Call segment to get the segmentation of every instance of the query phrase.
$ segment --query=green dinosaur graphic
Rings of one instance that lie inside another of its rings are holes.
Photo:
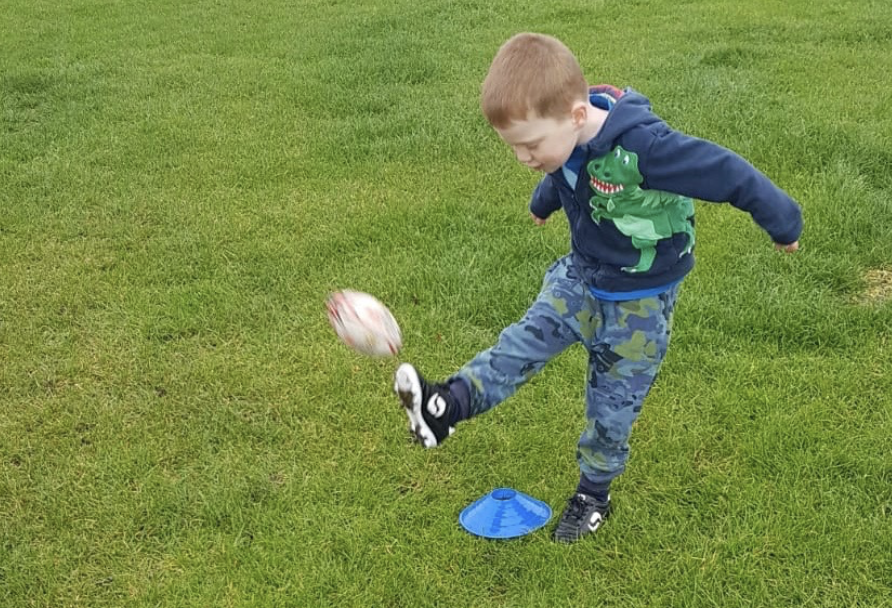
[[[591,217],[597,225],[605,218],[613,222],[621,233],[631,238],[633,246],[641,251],[638,263],[634,266],[621,268],[626,273],[648,272],[655,258],[657,242],[678,233],[685,233],[688,237],[687,246],[678,257],[691,252],[695,243],[694,230],[691,220],[694,213],[693,203],[690,198],[659,190],[644,190],[639,186],[644,180],[638,169],[638,156],[617,146],[611,153],[590,161],[587,166],[594,196],[590,199]]]

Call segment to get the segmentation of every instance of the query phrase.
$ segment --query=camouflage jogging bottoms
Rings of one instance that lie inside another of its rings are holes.
[[[602,484],[607,483],[623,471],[629,454],[629,435],[667,351],[678,285],[659,295],[636,300],[616,302],[600,300],[592,295],[573,268],[570,256],[565,256],[553,264],[546,273],[540,293],[522,319],[504,329],[493,347],[479,353],[452,377],[465,380],[470,388],[470,417],[484,413],[508,398],[552,359],[574,343],[582,343],[589,354],[585,392],[586,404],[586,425],[577,445],[577,457],[581,471],[591,482]]]

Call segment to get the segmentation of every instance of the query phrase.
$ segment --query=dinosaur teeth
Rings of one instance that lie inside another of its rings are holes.
[[[594,177],[591,177],[591,184],[594,189],[603,194],[614,194],[623,190],[624,186],[621,184],[611,184],[600,180]]]

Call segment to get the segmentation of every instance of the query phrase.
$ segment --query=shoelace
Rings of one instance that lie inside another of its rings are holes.
[[[582,519],[586,506],[585,500],[578,495],[575,495],[569,499],[567,508],[564,514],[564,519],[573,518],[574,521],[578,521]]]

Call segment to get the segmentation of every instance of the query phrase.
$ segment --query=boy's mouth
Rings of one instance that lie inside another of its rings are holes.
[[[590,176],[590,181],[593,188],[600,193],[608,195],[623,191],[625,187],[621,184],[616,184],[616,185],[605,182],[593,176]]]

